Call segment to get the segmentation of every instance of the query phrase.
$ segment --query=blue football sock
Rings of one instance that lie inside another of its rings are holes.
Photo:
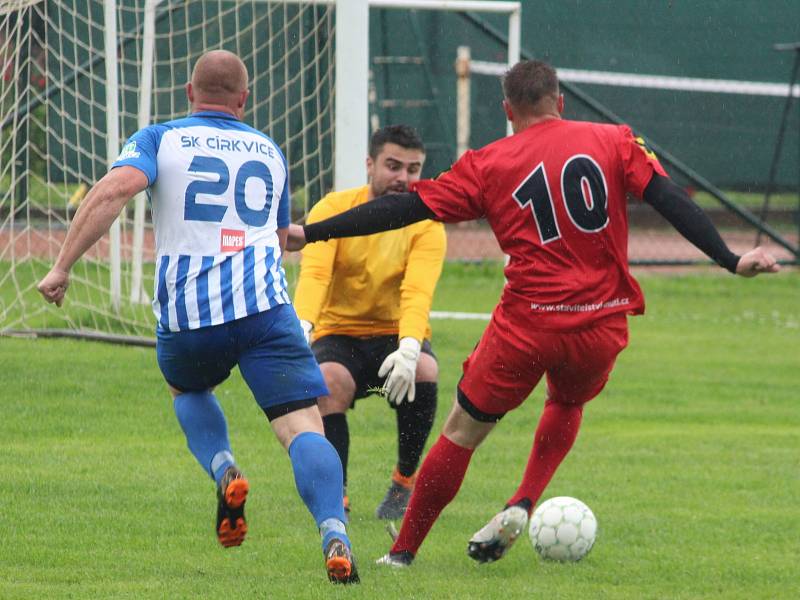
[[[227,468],[235,464],[231,451],[228,435],[226,419],[217,399],[213,393],[206,391],[202,392],[187,392],[174,397],[174,409],[179,422],[186,436],[188,447],[201,466],[218,484]]]
[[[337,537],[349,545],[349,540],[344,530],[345,515],[343,505],[343,482],[341,461],[335,449],[323,435],[313,432],[303,432],[295,437],[289,447],[289,454],[293,468],[297,490],[315,520],[317,527],[322,529],[324,523],[323,540],[323,551],[331,537]],[[334,521],[342,523],[341,528]]]

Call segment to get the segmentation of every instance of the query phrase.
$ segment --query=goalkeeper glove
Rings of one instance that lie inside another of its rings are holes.
[[[311,345],[311,333],[313,329],[313,325],[311,322],[304,320],[300,320],[301,328],[302,328],[304,337],[307,344]]]
[[[398,348],[385,359],[379,369],[378,376],[382,377],[387,376],[384,386],[384,390],[389,402],[396,405],[400,405],[407,396],[408,402],[413,402],[415,397],[415,383],[416,369],[421,347],[419,340],[409,337],[405,337],[400,340]]]

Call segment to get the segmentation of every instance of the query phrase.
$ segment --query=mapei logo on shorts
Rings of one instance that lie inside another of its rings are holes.
[[[140,158],[140,153],[136,151],[136,141],[131,141],[123,147],[117,159],[117,161],[134,158]]]
[[[233,252],[243,250],[245,246],[245,232],[241,230],[221,229],[221,239],[220,252]]]

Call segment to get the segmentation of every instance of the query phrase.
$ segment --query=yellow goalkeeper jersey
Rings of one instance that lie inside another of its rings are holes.
[[[399,229],[366,236],[337,239],[307,245],[302,252],[300,275],[295,294],[294,304],[299,317],[314,324],[314,339],[333,334],[361,337],[396,334],[400,337],[412,337],[420,341],[431,336],[429,316],[434,291],[442,269],[446,248],[446,237],[443,224],[428,219]],[[366,202],[368,198],[368,186],[327,194],[310,211],[307,224],[323,220]]]

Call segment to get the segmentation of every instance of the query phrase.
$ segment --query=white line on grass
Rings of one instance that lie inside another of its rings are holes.
[[[491,317],[491,313],[475,313],[451,311],[430,311],[430,318],[435,319],[467,320],[481,320],[488,321]]]

